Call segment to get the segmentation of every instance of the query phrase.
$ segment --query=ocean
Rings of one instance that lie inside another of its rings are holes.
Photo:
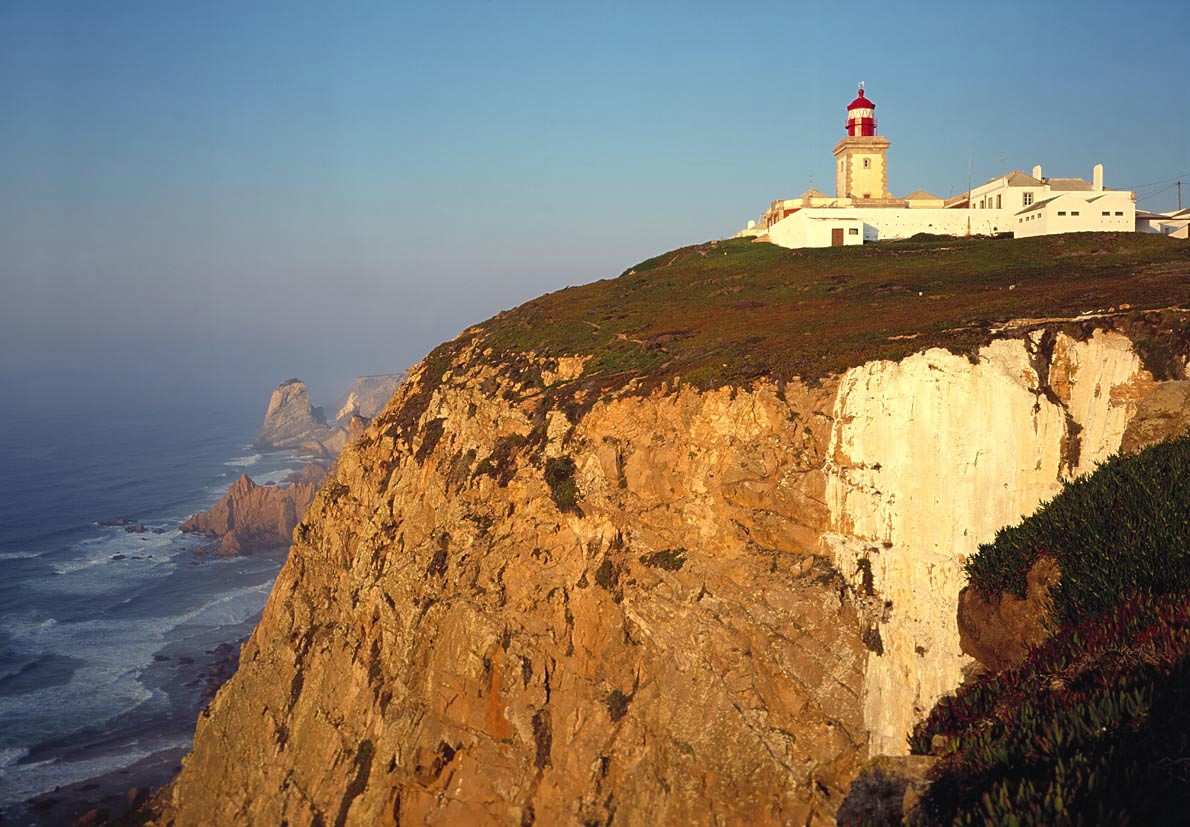
[[[260,411],[186,410],[123,411],[63,410],[11,414],[0,434],[0,760],[0,819],[5,825],[71,823],[70,798],[119,794],[134,786],[158,786],[170,778],[190,745],[197,716],[214,687],[231,672],[239,646],[254,627],[286,552],[222,559],[194,554],[203,539],[176,530],[182,519],[213,504],[242,471],[261,483],[279,481],[304,463],[293,454],[260,454],[249,448],[260,422]],[[143,522],[146,531],[132,534],[120,526],[100,527],[95,522],[120,518]]]

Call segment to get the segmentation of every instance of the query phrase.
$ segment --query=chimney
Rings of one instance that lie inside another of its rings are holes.
[[[1103,164],[1096,164],[1093,168],[1093,191],[1101,191],[1104,189],[1103,184]]]
[[[1033,166],[1032,173],[1032,177],[1042,181],[1042,168],[1040,164]]]

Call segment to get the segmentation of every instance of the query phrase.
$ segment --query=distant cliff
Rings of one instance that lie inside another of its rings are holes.
[[[334,424],[328,423],[323,409],[312,405],[307,386],[299,379],[290,379],[280,384],[272,393],[255,447],[261,450],[293,449],[326,459],[333,459],[353,437],[352,430],[360,427],[382,410],[405,378],[405,373],[358,377],[341,403]]]
[[[337,435],[337,430],[328,426],[323,410],[312,405],[307,387],[301,380],[294,378],[281,383],[272,393],[255,447],[264,450],[272,450],[310,446],[322,447],[324,442],[331,442]],[[340,439],[329,452],[335,455],[342,446]]]
[[[176,782],[155,800],[159,820],[179,823],[492,824],[830,823],[869,753],[904,753],[910,729],[969,666],[954,624],[965,556],[1116,448],[1146,402],[1185,376],[1190,347],[1190,247],[1162,237],[1085,236],[1015,241],[906,242],[843,250],[789,251],[747,242],[714,243],[659,255],[617,279],[551,294],[473,328],[429,355],[338,463],[295,534],[296,541],[238,669],[199,721],[194,748]]]
[[[369,420],[377,415],[387,404],[400,385],[407,377],[407,373],[360,376],[356,379],[338,407],[336,418],[340,425],[346,425],[352,416],[358,416]]]

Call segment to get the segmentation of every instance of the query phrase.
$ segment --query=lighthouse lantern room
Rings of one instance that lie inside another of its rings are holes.
[[[874,113],[875,105],[866,96],[861,82],[857,97],[847,107],[848,116],[845,126],[846,134],[851,137],[868,137],[876,135],[877,123]]]

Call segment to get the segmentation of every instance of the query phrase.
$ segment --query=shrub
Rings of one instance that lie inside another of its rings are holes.
[[[622,719],[626,714],[632,699],[632,695],[628,695],[617,689],[610,692],[605,700],[611,721],[616,722]]]
[[[1112,457],[1093,474],[1070,483],[1060,495],[1018,526],[1002,531],[967,564],[972,583],[987,594],[1007,590],[1024,595],[1026,573],[1042,553],[1057,559],[1063,576],[1053,593],[1060,629],[1016,667],[982,676],[939,702],[909,738],[910,751],[921,755],[946,744],[934,780],[908,822],[919,824],[1081,824],[1174,823],[1183,819],[1190,796],[1190,768],[1185,759],[1190,741],[1190,502],[1190,436],[1156,445],[1136,455]]]
[[[573,459],[569,457],[549,458],[546,463],[544,472],[545,480],[550,489],[553,501],[560,511],[581,514],[578,504],[579,490],[575,479],[576,467]]]
[[[659,568],[670,571],[680,570],[686,562],[686,548],[675,548],[657,551],[650,554],[641,555],[639,559],[641,563],[647,566]]]

